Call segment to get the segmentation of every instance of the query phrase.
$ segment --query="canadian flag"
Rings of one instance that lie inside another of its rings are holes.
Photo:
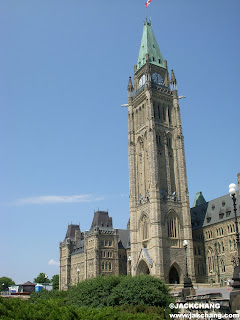
[[[147,8],[151,2],[151,0],[147,0],[147,1],[145,4]]]

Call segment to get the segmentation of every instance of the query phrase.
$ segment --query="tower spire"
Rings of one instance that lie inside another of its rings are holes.
[[[143,66],[146,64],[146,54],[150,55],[149,56],[149,61],[150,63],[163,68],[166,69],[162,55],[155,37],[152,29],[151,22],[146,21],[144,24],[143,31],[140,48],[138,58],[136,70],[137,71]]]

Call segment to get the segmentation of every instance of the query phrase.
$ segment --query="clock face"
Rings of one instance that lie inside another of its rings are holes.
[[[159,73],[153,73],[152,75],[152,79],[154,83],[159,84],[163,84],[164,81],[162,77]]]
[[[140,78],[139,83],[139,87],[142,87],[145,83],[145,75],[144,75]]]

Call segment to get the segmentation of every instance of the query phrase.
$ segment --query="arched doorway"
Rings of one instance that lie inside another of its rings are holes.
[[[179,284],[179,275],[177,269],[173,266],[172,266],[169,272],[169,283],[172,284]]]
[[[138,265],[137,271],[137,275],[146,274],[150,274],[150,270],[149,270],[148,266],[144,260],[141,260]]]

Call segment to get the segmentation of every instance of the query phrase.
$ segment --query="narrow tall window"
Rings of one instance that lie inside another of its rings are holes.
[[[171,123],[171,115],[169,107],[168,109],[168,115],[169,123]]]
[[[210,274],[215,271],[215,256],[213,251],[211,247],[210,249],[209,247],[207,260],[208,262],[208,271]]]
[[[162,108],[163,114],[163,120],[166,121],[165,109],[164,105]]]
[[[167,223],[168,229],[168,236],[169,238],[173,238],[177,239],[178,238],[178,234],[179,226],[177,217],[173,216],[172,216],[170,217],[169,218]]]
[[[224,272],[225,272],[225,265],[223,260],[221,260],[221,271]]]
[[[235,239],[234,242],[234,250],[237,250],[237,244]]]

